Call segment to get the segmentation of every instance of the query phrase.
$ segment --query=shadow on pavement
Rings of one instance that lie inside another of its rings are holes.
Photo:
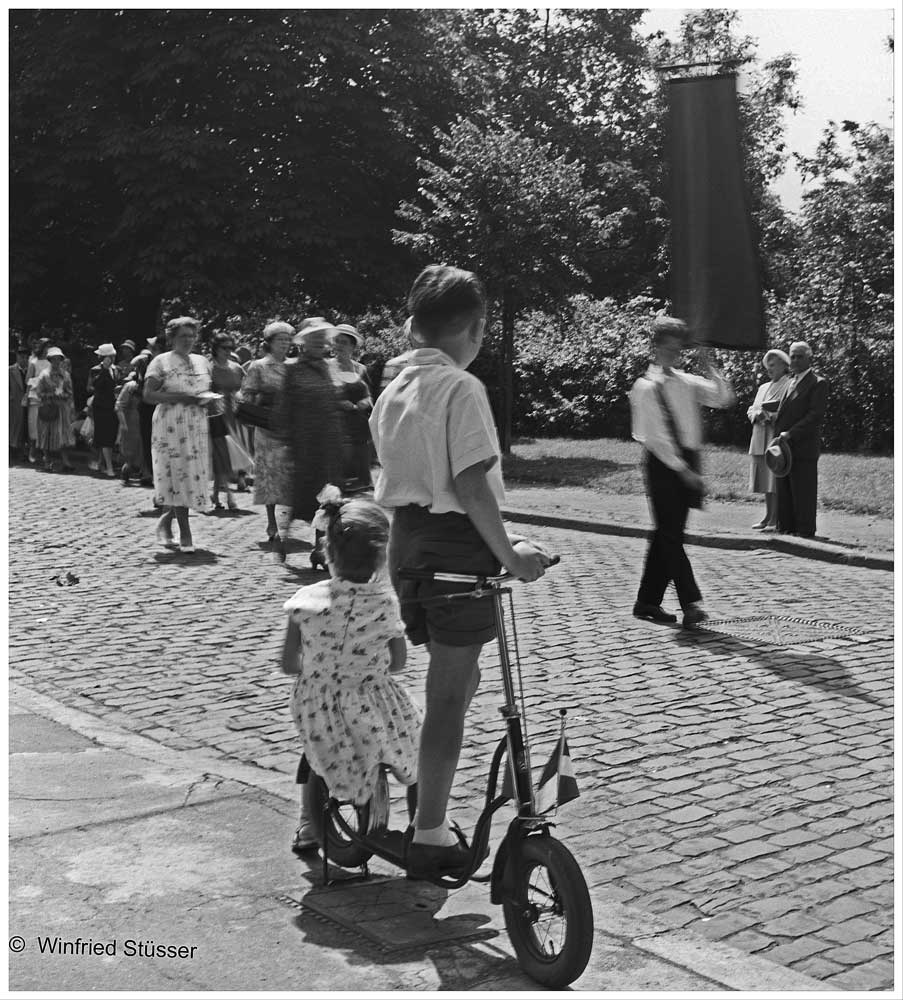
[[[438,990],[461,985],[462,965],[471,965],[478,978],[501,971],[498,967],[512,961],[499,954],[497,963],[492,956],[468,947],[476,941],[487,941],[499,936],[488,914],[461,909],[445,889],[424,882],[412,882],[402,877],[378,877],[370,881],[351,881],[326,888],[321,883],[321,875],[317,864],[311,872],[313,886],[297,898],[304,907],[292,923],[303,934],[306,943],[341,951],[350,965],[396,964],[400,961],[433,964],[439,980]],[[469,958],[444,961],[442,953],[452,947],[462,949]],[[440,915],[450,904],[453,911]]]
[[[786,681],[795,681],[833,694],[856,699],[883,707],[888,707],[882,700],[860,686],[853,678],[848,668],[837,660],[817,653],[789,652],[787,647],[763,643],[756,643],[721,634],[677,629],[674,633],[675,641],[682,645],[699,645],[702,641],[719,653],[743,656],[758,663],[771,673]],[[792,662],[786,662],[787,656],[793,656]]]
[[[182,553],[178,551],[162,551],[154,554],[155,561],[162,564],[171,565],[183,565],[188,566],[202,564],[208,565],[217,563],[219,560],[216,554],[208,550],[196,549],[194,553]]]

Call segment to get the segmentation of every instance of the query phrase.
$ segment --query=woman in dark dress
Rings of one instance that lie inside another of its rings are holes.
[[[338,391],[330,362],[325,357],[327,343],[335,328],[320,317],[304,320],[293,339],[302,352],[295,362],[287,365],[284,390],[278,400],[273,419],[274,428],[287,442],[291,456],[292,482],[291,497],[292,519],[310,522],[318,508],[317,495],[327,483],[342,484],[342,429]],[[313,555],[312,561],[323,562]]]
[[[92,412],[94,426],[93,443],[99,454],[98,459],[103,462],[106,475],[115,479],[116,473],[113,467],[112,455],[119,431],[119,422],[115,409],[117,397],[118,373],[113,364],[116,354],[116,350],[112,343],[101,345],[94,353],[100,357],[100,363],[90,370],[87,389],[89,397],[93,395]]]
[[[343,478],[346,485],[358,489],[371,487],[371,441],[368,421],[372,406],[372,394],[366,367],[355,360],[353,354],[360,346],[362,339],[354,327],[347,324],[339,324],[332,338],[334,356],[333,365],[333,374],[339,390],[339,406],[342,413],[343,435]]]

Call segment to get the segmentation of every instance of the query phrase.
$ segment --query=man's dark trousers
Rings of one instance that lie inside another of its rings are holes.
[[[792,533],[805,537],[814,537],[816,530],[817,491],[817,471],[818,459],[799,461],[794,457],[789,475],[775,478],[776,488],[778,528],[781,532]]]
[[[687,490],[679,475],[647,450],[645,472],[647,493],[652,510],[655,527],[646,556],[644,570],[637,597],[637,603],[660,606],[669,582],[674,581],[681,608],[685,609],[702,599],[684,548],[684,535],[689,508]]]

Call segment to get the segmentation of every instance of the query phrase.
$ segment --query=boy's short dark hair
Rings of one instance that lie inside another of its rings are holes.
[[[418,335],[429,340],[457,330],[476,314],[484,315],[486,307],[486,295],[482,283],[476,274],[456,267],[444,265],[429,265],[418,275],[408,295],[407,306],[417,330]]]
[[[652,341],[656,347],[666,336],[680,339],[685,346],[689,339],[689,328],[683,320],[672,316],[659,315],[654,319]]]

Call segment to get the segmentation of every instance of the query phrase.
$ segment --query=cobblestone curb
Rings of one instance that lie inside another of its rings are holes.
[[[717,533],[704,534],[688,532],[685,537],[688,544],[724,549],[751,550],[761,549],[781,552],[805,558],[865,568],[893,571],[895,559],[873,553],[854,552],[840,546],[804,539],[759,534],[749,535]],[[512,522],[625,537],[644,538],[650,533],[647,528],[607,521],[562,517],[505,507],[502,511],[503,518]]]

